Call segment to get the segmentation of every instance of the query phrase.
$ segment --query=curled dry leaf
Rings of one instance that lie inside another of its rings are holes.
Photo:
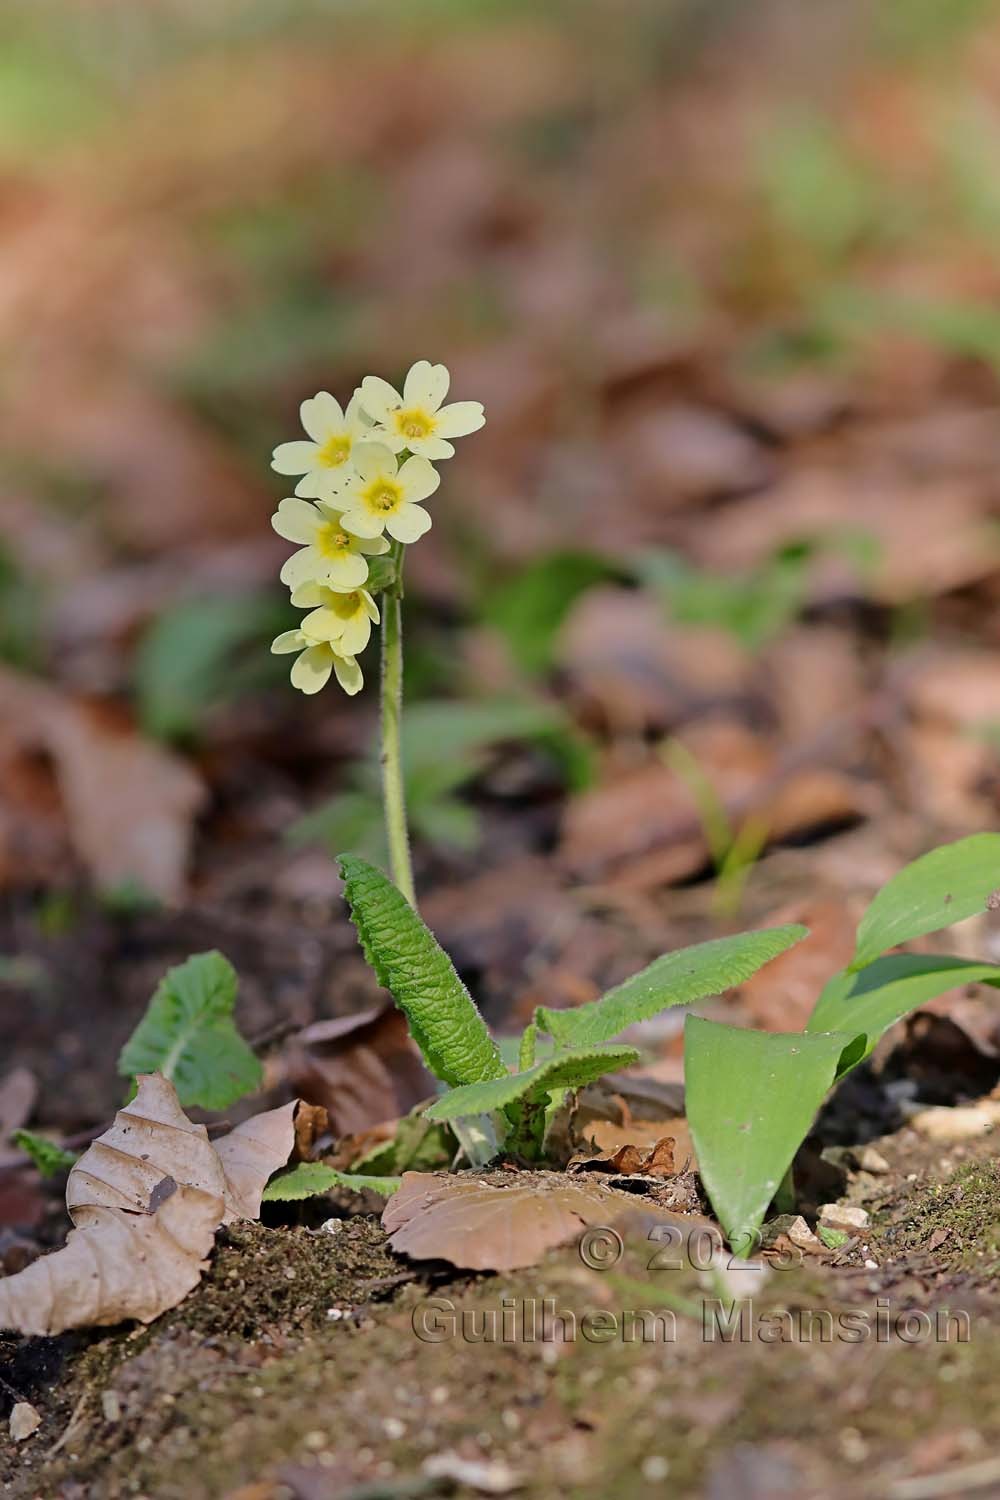
[[[609,1224],[623,1211],[621,1196],[597,1183],[572,1179],[558,1173],[540,1172],[481,1176],[407,1172],[381,1219],[393,1249],[417,1259],[442,1259],[462,1268],[503,1271],[533,1265],[550,1249],[576,1237],[587,1224]]]
[[[213,1145],[204,1126],[192,1124],[181,1109],[173,1085],[157,1073],[139,1078],[136,1096],[72,1168],[67,1185],[67,1207],[75,1226],[63,1249],[40,1259],[20,1273],[0,1281],[0,1327],[35,1335],[56,1333],[72,1327],[113,1324],[131,1318],[147,1323],[177,1303],[200,1281],[217,1228],[237,1218],[256,1218],[267,1179],[288,1160],[295,1139],[295,1102],[250,1119]]]
[[[673,1137],[663,1136],[647,1147],[631,1142],[626,1142],[610,1152],[602,1152],[598,1154],[582,1153],[569,1162],[567,1170],[576,1173],[596,1171],[609,1174],[638,1175],[666,1178],[675,1175],[675,1141]]]

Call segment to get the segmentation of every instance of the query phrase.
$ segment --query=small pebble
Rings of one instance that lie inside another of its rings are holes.
[[[858,1163],[860,1170],[879,1175],[888,1173],[891,1169],[888,1161],[876,1148],[867,1144],[858,1154]]]
[[[986,1099],[974,1105],[955,1107],[932,1107],[914,1114],[908,1122],[911,1127],[929,1139],[942,1143],[952,1143],[982,1136],[1000,1122],[1000,1100]]]
[[[659,1482],[665,1479],[669,1473],[669,1461],[661,1455],[651,1455],[642,1462],[642,1476],[649,1482]]]
[[[382,1426],[386,1437],[392,1440],[398,1440],[405,1436],[406,1430],[405,1423],[396,1417],[388,1417],[383,1420]]]
[[[41,1424],[41,1416],[31,1404],[26,1402],[16,1402],[11,1411],[9,1421],[9,1432],[12,1440],[19,1443],[30,1437],[38,1428]]]
[[[103,1414],[106,1421],[110,1423],[118,1422],[121,1418],[122,1414],[121,1402],[118,1393],[113,1389],[106,1389],[101,1396],[101,1402]]]
[[[863,1230],[869,1226],[869,1215],[867,1211],[857,1206],[832,1203],[821,1206],[819,1222],[822,1226],[849,1232]]]

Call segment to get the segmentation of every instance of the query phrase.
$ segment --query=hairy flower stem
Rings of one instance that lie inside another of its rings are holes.
[[[405,803],[401,740],[402,691],[402,580],[403,546],[394,542],[392,554],[396,567],[394,583],[382,595],[381,660],[381,764],[384,811],[391,877],[411,906],[416,907]]]

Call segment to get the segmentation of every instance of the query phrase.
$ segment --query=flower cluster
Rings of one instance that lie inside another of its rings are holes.
[[[299,476],[294,496],[283,499],[271,521],[278,534],[300,547],[285,563],[279,576],[291,590],[292,604],[309,609],[297,629],[285,632],[273,642],[272,652],[297,654],[290,673],[293,684],[305,693],[319,692],[333,673],[347,694],[357,693],[364,683],[356,656],[365,647],[380,613],[369,589],[371,559],[418,540],[432,525],[423,503],[437,490],[441,478],[432,463],[454,455],[452,440],[482,428],[485,420],[481,403],[466,401],[443,405],[451,380],[446,366],[422,360],[411,366],[400,392],[377,376],[366,376],[345,409],[325,391],[303,402],[299,414],[308,439],[288,442],[275,449],[272,466],[279,474]]]

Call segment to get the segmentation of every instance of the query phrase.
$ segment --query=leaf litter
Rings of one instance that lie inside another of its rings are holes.
[[[226,1223],[259,1216],[262,1193],[270,1176],[287,1162],[295,1140],[295,1102],[255,1117],[212,1144],[205,1127],[190,1122],[179,1105],[175,1088],[158,1073],[139,1078],[136,1096],[70,1170],[66,1192],[67,1209],[74,1226],[64,1247],[0,1282],[0,1327],[42,1336],[77,1327],[104,1326],[133,1318],[146,1324],[183,1299],[201,1280],[217,1230]]]

